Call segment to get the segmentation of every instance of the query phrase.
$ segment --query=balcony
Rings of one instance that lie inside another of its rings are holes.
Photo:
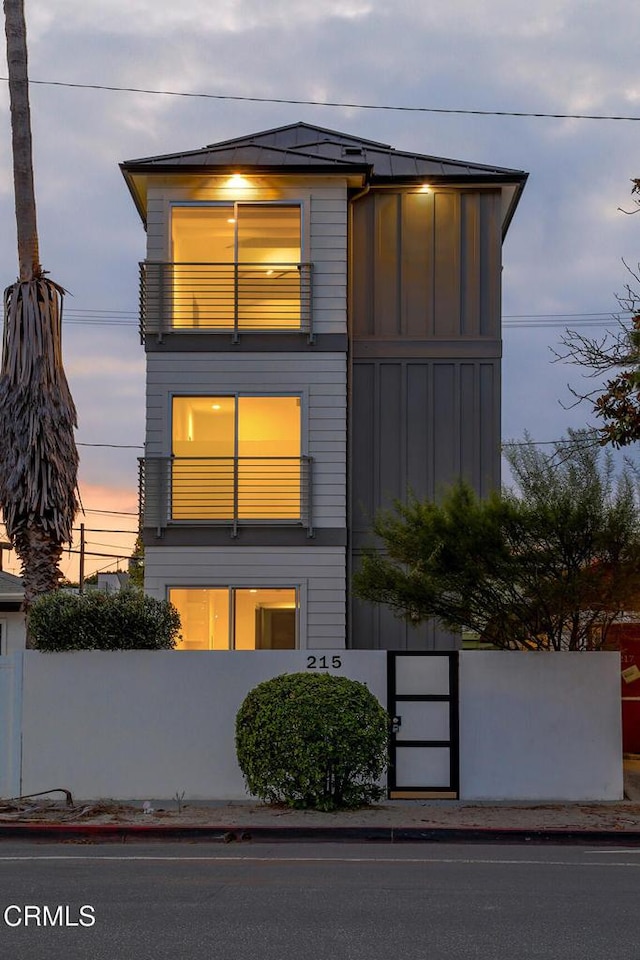
[[[142,343],[149,333],[161,339],[164,334],[179,332],[228,332],[235,342],[243,332],[302,332],[313,338],[312,307],[312,265],[308,263],[285,263],[253,262],[220,263],[145,261],[140,264],[140,331]]]
[[[160,533],[166,526],[179,524],[227,526],[235,536],[239,526],[255,524],[271,526],[294,525],[305,527],[312,536],[312,459],[307,457],[148,457],[139,460],[140,507],[143,527],[154,528]]]

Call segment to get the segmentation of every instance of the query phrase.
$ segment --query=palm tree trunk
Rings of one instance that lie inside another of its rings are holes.
[[[24,0],[4,0],[5,25],[9,82],[14,182],[20,281],[28,281],[41,276],[42,270],[39,260],[39,251],[32,155],[32,146],[28,78],[28,62]]]
[[[8,63],[19,268],[19,280],[6,289],[0,389],[0,499],[6,531],[22,563],[27,621],[27,647],[35,644],[29,630],[29,608],[36,596],[57,588],[60,576],[58,566],[64,543],[71,541],[73,521],[78,507],[76,494],[78,459],[74,436],[76,413],[62,364],[61,332],[63,288],[44,276],[39,257],[32,156],[24,0],[4,0]]]

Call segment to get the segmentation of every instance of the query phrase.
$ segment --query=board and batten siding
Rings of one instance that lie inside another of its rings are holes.
[[[364,547],[375,545],[371,530],[372,519],[380,509],[390,508],[395,500],[406,501],[410,492],[418,498],[438,498],[444,487],[462,476],[483,496],[500,483],[500,360],[447,360],[392,358],[384,360],[354,362],[352,372],[352,414],[350,420],[351,531],[350,544],[350,567],[357,570]],[[429,623],[415,629],[394,617],[387,607],[352,600],[350,622],[350,647],[366,649],[428,650],[457,648],[459,639]]]
[[[159,178],[150,185],[148,193],[147,226],[147,259],[159,261],[171,260],[170,223],[172,203],[219,201],[252,201],[263,202],[274,201],[300,203],[302,207],[302,260],[313,264],[313,328],[316,333],[345,333],[347,328],[347,181],[326,178],[315,181],[311,178],[249,178],[255,186],[239,191],[225,187],[226,178],[184,176]]]
[[[295,394],[302,397],[302,431],[303,453],[313,458],[313,521],[315,527],[344,528],[346,524],[346,355],[339,353],[232,354],[180,353],[147,353],[147,421],[146,452],[147,456],[169,456],[171,452],[171,400],[173,395],[200,396],[232,394],[264,395]]]
[[[384,360],[354,362],[352,370],[352,411],[350,419],[352,527],[356,544],[360,546],[376,512],[391,505],[396,499],[405,500],[410,491],[418,498],[435,498],[445,485],[463,476],[482,496],[487,494],[500,483],[500,372],[498,360],[457,360],[443,361],[391,358]]]
[[[292,548],[288,547],[246,547],[233,545],[228,547],[147,547],[145,553],[145,592],[159,599],[166,599],[170,587],[224,587],[228,586],[261,587],[298,587],[300,595],[300,647],[308,649],[345,649],[345,549],[341,547]]]
[[[351,282],[352,340],[349,429],[350,507],[349,569],[358,569],[364,547],[374,545],[371,526],[375,513],[412,494],[419,498],[438,498],[444,486],[463,476],[483,496],[500,482],[501,218],[501,191],[495,188],[442,186],[423,192],[399,189],[373,190],[352,205]],[[355,648],[410,650],[449,649],[459,646],[459,639],[427,623],[415,629],[394,617],[388,607],[351,600],[349,616],[349,644]]]
[[[353,340],[373,338],[425,340],[435,338],[500,338],[501,305],[501,197],[498,189],[448,189],[435,187],[428,193],[388,190],[370,193],[353,205],[353,238],[351,247]]]

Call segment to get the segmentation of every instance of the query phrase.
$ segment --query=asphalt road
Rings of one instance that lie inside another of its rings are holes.
[[[39,845],[0,843],[0,957],[12,960],[216,960],[530,960],[640,960],[640,849],[530,846],[328,844],[148,845]],[[43,926],[44,919],[66,924]]]

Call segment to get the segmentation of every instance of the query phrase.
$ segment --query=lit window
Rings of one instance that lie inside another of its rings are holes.
[[[301,213],[298,205],[236,203],[224,205],[175,206],[172,210],[171,232],[172,264],[173,326],[190,328],[293,329],[301,327]]]
[[[182,638],[177,648],[183,650],[248,650],[295,649],[297,645],[298,600],[296,588],[171,588],[168,597],[180,612]]]
[[[204,519],[209,520],[295,520],[301,518],[301,430],[299,397],[174,397],[173,402],[172,461],[172,520]]]

